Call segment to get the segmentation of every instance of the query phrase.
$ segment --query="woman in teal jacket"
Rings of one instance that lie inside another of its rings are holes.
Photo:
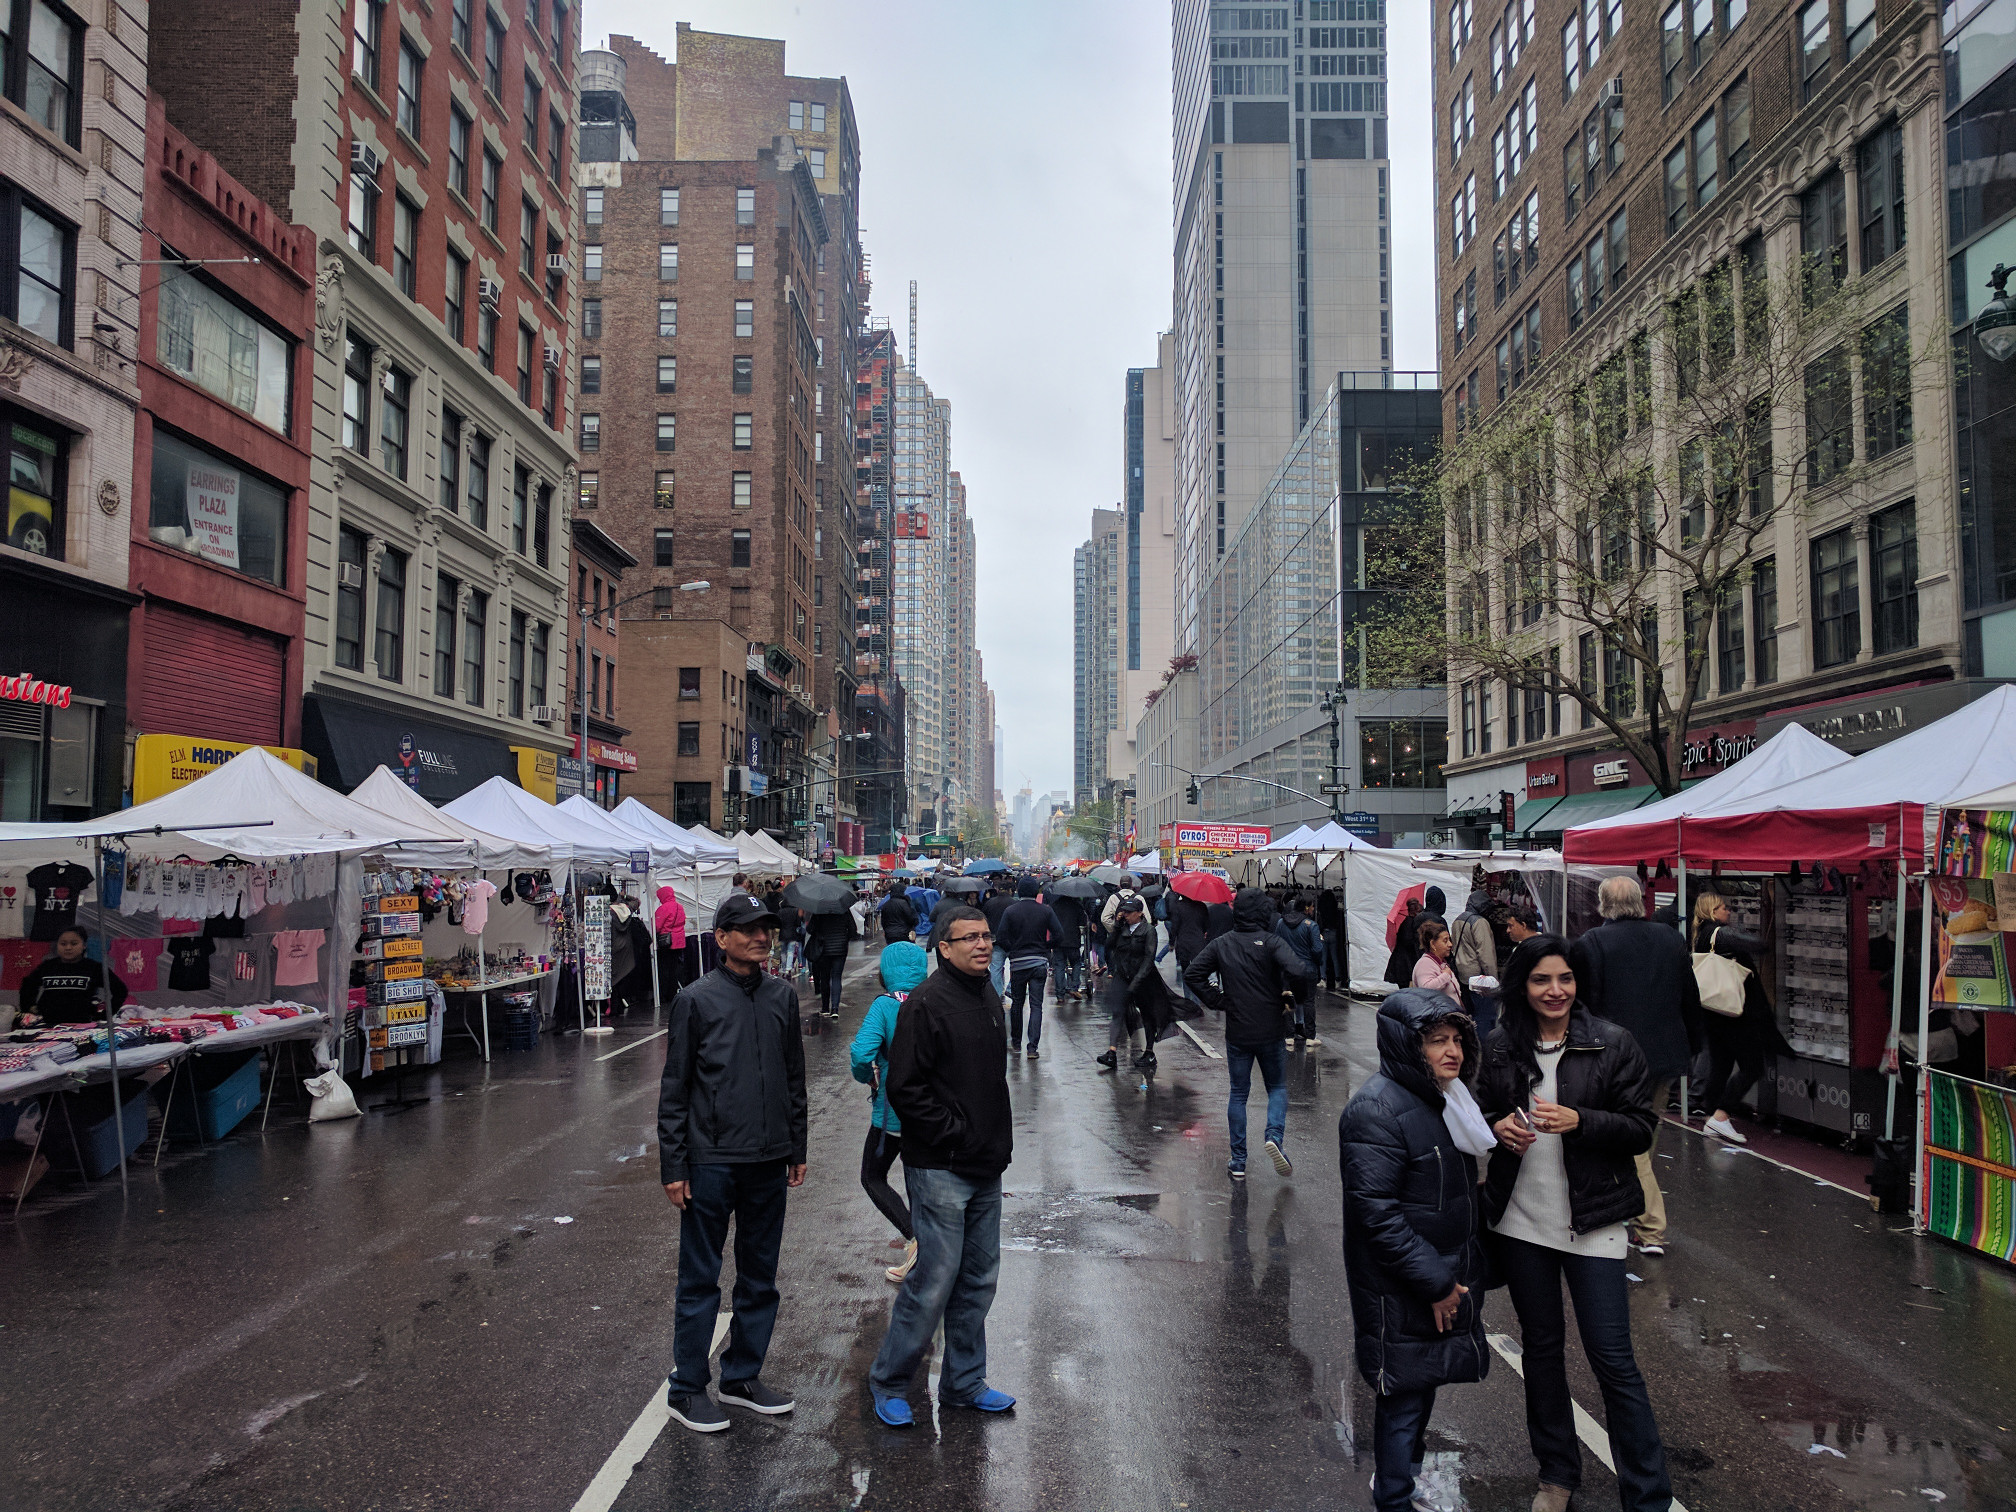
[[[887,1104],[888,1051],[903,1000],[926,978],[930,966],[926,951],[916,943],[901,941],[887,945],[880,956],[880,972],[886,991],[870,1005],[849,1051],[853,1078],[873,1088],[871,1122],[862,1156],[861,1183],[872,1201],[906,1241],[903,1262],[884,1271],[889,1280],[901,1285],[915,1261],[917,1246],[906,1201],[891,1187],[887,1176],[899,1152],[900,1121]]]

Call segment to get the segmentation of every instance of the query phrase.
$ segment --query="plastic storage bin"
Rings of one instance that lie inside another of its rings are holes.
[[[218,1140],[233,1130],[260,1103],[259,1052],[249,1051],[233,1056],[192,1056],[184,1068],[166,1110],[170,1137],[193,1139],[199,1135],[206,1140]],[[169,1078],[157,1083],[157,1096],[168,1098]]]

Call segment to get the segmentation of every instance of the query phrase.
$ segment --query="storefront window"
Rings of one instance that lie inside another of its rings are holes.
[[[154,433],[150,489],[149,538],[157,543],[182,549],[213,563],[279,586],[284,586],[288,491],[230,461],[156,426]]]
[[[164,367],[283,434],[289,434],[290,342],[187,270],[170,266],[162,269],[156,357]]]
[[[1395,721],[1362,721],[1359,726],[1360,744],[1360,788],[1392,788],[1409,789],[1440,788],[1445,785],[1442,770],[1447,754],[1447,724],[1439,720],[1399,720]]]
[[[57,559],[64,558],[63,475],[67,449],[60,435],[15,421],[8,425],[9,490],[6,539],[9,545],[31,553]]]
[[[711,825],[711,785],[704,782],[677,782],[675,786],[674,803],[675,811],[674,822],[682,826]]]

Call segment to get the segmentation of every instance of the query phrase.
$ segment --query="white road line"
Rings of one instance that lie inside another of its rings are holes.
[[[1203,1054],[1212,1059],[1223,1059],[1222,1055],[1204,1040],[1185,1023],[1178,1021],[1177,1026]]]
[[[1861,1192],[1764,1154],[1746,1146],[1730,1146],[1702,1130],[1685,1125],[1675,1125],[1671,1119],[1661,1120],[1669,1126],[1676,1126],[1710,1143],[1712,1147],[1718,1145],[1755,1158],[1780,1169],[1844,1193],[1863,1203],[1868,1203],[1870,1193]]]
[[[1575,1425],[1579,1437],[1604,1466],[1616,1473],[1607,1430],[1577,1402],[1571,1401]],[[1518,1345],[1506,1334],[1489,1334],[1488,1339],[1493,1349],[1524,1379],[1523,1361]],[[1688,1512],[1683,1503],[1676,1497],[1670,1501],[1671,1512]]]
[[[670,1419],[665,1386],[662,1381],[619,1443],[573,1506],[571,1512],[608,1512]],[[718,1316],[709,1356],[721,1349],[730,1325],[730,1314],[724,1312]]]
[[[642,1039],[633,1042],[594,1059],[598,1062],[604,1061],[665,1036],[670,1030],[662,1029]]]

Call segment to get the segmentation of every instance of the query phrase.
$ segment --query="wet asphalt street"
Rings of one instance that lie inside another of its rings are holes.
[[[451,1059],[423,1108],[310,1128],[295,1117],[137,1172],[123,1204],[114,1179],[80,1198],[40,1197],[0,1233],[0,1508],[260,1512],[320,1509],[1103,1508],[1368,1508],[1370,1396],[1355,1374],[1340,1251],[1335,1125],[1350,1092],[1372,1070],[1372,1006],[1325,1000],[1322,1047],[1291,1058],[1290,1181],[1257,1159],[1244,1189],[1225,1180],[1225,1065],[1181,1041],[1165,1045],[1153,1082],[1098,1075],[1104,1016],[1072,1004],[1050,1013],[1041,1061],[1011,1063],[1018,1154],[1006,1178],[1003,1273],[989,1329],[991,1381],[1022,1400],[1010,1419],[952,1415],[898,1435],[873,1420],[864,1380],[888,1314],[893,1235],[856,1184],[867,1100],[846,1070],[846,1044],[871,993],[866,959],[855,956],[840,1029],[808,1039],[812,1171],[789,1209],[780,1281],[785,1299],[764,1379],[796,1392],[797,1412],[702,1439],[651,1414],[669,1365],[678,1219],[659,1188],[653,1127],[661,1045],[647,1020],[600,1041],[563,1038],[492,1064]],[[1635,1335],[1683,1504],[1692,1512],[1915,1508],[1976,1512],[2016,1506],[2016,1273],[1896,1231],[1861,1199],[1668,1126],[1658,1148],[1673,1232],[1666,1259],[1632,1258]],[[1431,1429],[1429,1492],[1443,1508],[1523,1512],[1534,1492],[1510,1307],[1496,1292],[1485,1314],[1503,1349],[1486,1383],[1444,1391]],[[1616,1506],[1615,1481],[1587,1452],[1579,1509]],[[1597,1443],[1601,1399],[1571,1344],[1571,1377]]]

